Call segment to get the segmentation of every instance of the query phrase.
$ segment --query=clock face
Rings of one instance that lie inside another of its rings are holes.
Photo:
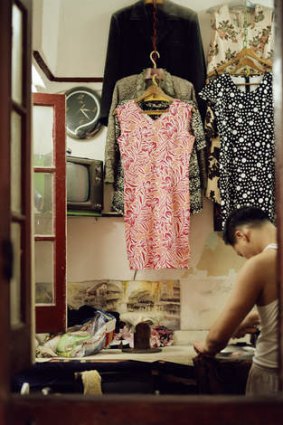
[[[76,87],[66,92],[66,118],[67,134],[72,137],[78,139],[84,139],[94,136],[101,127],[99,122],[100,110],[100,98],[94,90],[84,87]]]

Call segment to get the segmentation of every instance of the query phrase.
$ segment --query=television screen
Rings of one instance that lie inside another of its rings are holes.
[[[67,162],[67,200],[70,202],[86,202],[89,197],[89,167],[71,162]]]
[[[67,165],[66,169],[67,179],[67,204],[68,210],[87,210],[101,213],[103,206],[103,162],[99,160],[69,156],[67,156]]]

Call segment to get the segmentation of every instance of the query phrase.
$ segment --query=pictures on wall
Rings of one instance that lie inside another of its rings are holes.
[[[78,309],[83,305],[87,305],[109,311],[117,311],[120,315],[120,319],[125,322],[134,325],[140,321],[149,320],[156,325],[162,325],[172,329],[180,329],[180,282],[176,280],[148,281],[131,281],[109,280],[92,280],[94,281],[74,282],[69,282],[67,286],[67,301],[70,308]]]

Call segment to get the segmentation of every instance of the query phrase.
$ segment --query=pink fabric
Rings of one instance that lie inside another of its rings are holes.
[[[168,112],[165,112],[155,120],[143,112],[137,103],[133,100],[117,107],[117,114],[120,125],[121,133],[118,139],[124,173],[124,214],[127,250],[130,268],[134,270],[155,269],[188,268],[190,250],[189,243],[190,213],[189,178],[189,164],[194,138],[189,132],[192,106],[179,100],[175,100],[170,104]]]

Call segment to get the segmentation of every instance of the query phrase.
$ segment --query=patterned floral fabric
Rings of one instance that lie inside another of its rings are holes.
[[[205,124],[204,126],[207,139],[208,163],[208,179],[207,184],[206,197],[214,201],[215,203],[220,204],[221,200],[219,184],[219,166],[220,144],[220,136],[219,138],[217,127],[215,115],[212,105],[208,105],[205,120]]]
[[[205,87],[199,95],[213,103],[221,142],[220,155],[220,179],[221,211],[223,219],[222,225],[224,225],[230,213],[235,209],[245,206],[256,205],[267,213],[271,221],[275,221],[275,170],[274,166],[275,156],[274,125],[273,97],[272,88],[272,73],[266,73],[263,77],[261,83],[253,90],[249,92],[240,91],[229,74],[223,74]]]
[[[158,119],[154,120],[142,110],[136,102],[132,100],[116,108],[121,130],[118,140],[124,171],[124,182],[125,226],[127,249],[130,268],[134,270],[155,269],[188,268],[190,251],[189,243],[190,209],[189,180],[189,161],[195,137],[189,133],[192,106],[179,100],[174,100],[170,105],[167,112],[160,115]]]
[[[116,107],[123,102],[136,98],[142,94],[146,88],[145,71],[142,73],[123,78],[117,82],[114,89],[108,123],[105,152],[105,183],[113,183],[114,187],[114,191],[112,205],[112,210],[123,214],[123,172],[120,163],[120,159],[119,148],[117,142],[117,138],[119,134],[119,127],[116,121],[114,112]],[[194,110],[192,122],[192,130],[196,137],[196,143],[194,144],[190,163],[190,187],[191,213],[197,213],[202,210],[203,202],[203,191],[206,187],[207,179],[206,142],[203,129],[203,126],[197,106]],[[164,69],[163,78],[160,83],[162,90],[170,96],[185,101],[191,101],[196,103],[195,91],[193,85],[188,81],[172,75]]]
[[[245,8],[240,6],[234,7],[225,4],[211,9],[212,14],[211,19],[212,28],[214,32],[212,40],[209,47],[207,72],[209,73],[219,66],[224,64],[235,56],[244,47],[252,48],[256,52],[258,56],[268,59],[272,59],[273,54],[274,36],[274,14],[272,9],[256,4],[254,8]],[[215,229],[220,230],[222,226],[221,208],[220,207],[221,202],[219,177],[220,173],[220,138],[218,132],[213,104],[209,104],[207,110],[205,121],[205,133],[207,142],[208,158],[208,167],[207,172],[208,176],[206,196],[215,202]],[[228,66],[226,72],[230,71]]]
[[[111,107],[108,119],[108,125],[105,152],[105,177],[104,181],[107,183],[114,183],[114,174],[116,163],[116,150],[115,143],[116,139],[115,130],[115,110],[118,104],[124,101],[128,101],[132,99],[135,99],[141,95],[147,89],[146,74],[146,70],[138,74],[123,78],[116,83],[113,94]],[[188,81],[172,75],[164,69],[164,74],[163,78],[160,82],[160,86],[164,92],[170,96],[181,100],[196,101],[195,91],[193,85]]]
[[[202,192],[201,185],[202,185],[200,177],[200,172],[199,159],[197,155],[198,151],[203,152],[203,156],[205,156],[204,146],[205,140],[203,125],[195,102],[188,102],[192,107],[191,132],[195,137],[195,142],[191,154],[189,169],[190,208],[191,214],[195,214],[201,211],[203,206]],[[118,142],[115,143],[116,153],[116,165],[113,189],[114,187],[112,202],[112,210],[120,214],[124,215],[124,172],[121,163]],[[120,134],[120,128],[118,120],[116,118],[115,123],[116,141]],[[162,105],[158,104],[157,108],[162,110],[162,107],[166,107],[169,105]],[[207,158],[202,158],[202,163],[204,164]],[[147,107],[152,109],[154,105],[148,105]],[[126,102],[121,102],[122,104]]]
[[[259,5],[255,5],[255,7],[247,8],[246,13],[244,7],[236,7],[230,8],[226,3],[220,7],[215,9],[212,18],[212,27],[214,31],[214,37],[210,44],[208,54],[208,61],[207,72],[210,73],[214,69],[230,60],[244,47],[252,48],[258,56],[263,57],[271,60],[273,55],[274,35],[274,14],[272,9]],[[245,28],[245,17],[247,20],[246,31]],[[245,47],[245,38],[247,44]],[[225,72],[229,72],[228,68]]]

